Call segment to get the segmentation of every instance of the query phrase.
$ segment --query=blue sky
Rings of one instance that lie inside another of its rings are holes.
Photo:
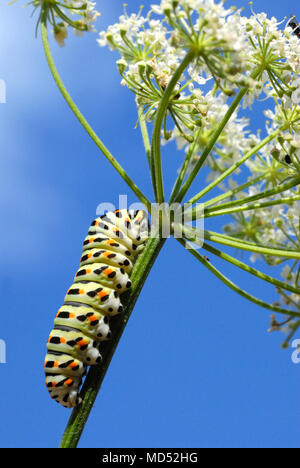
[[[171,238],[166,244],[148,279],[115,355],[80,443],[83,447],[299,447],[299,386],[300,367],[291,362],[291,350],[284,351],[279,347],[284,335],[267,333],[270,313],[237,296],[198,264],[196,260]],[[44,58],[40,37],[34,38],[35,19],[30,18],[30,8],[22,8],[23,1],[10,6],[0,2],[0,76],[7,84],[7,104],[0,104],[1,138],[0,174],[1,254],[0,289],[1,293],[0,338],[6,342],[7,364],[0,364],[0,447],[57,447],[70,413],[50,400],[44,382],[43,365],[46,341],[56,313],[72,280],[78,264],[82,242],[99,203],[107,201],[117,204],[119,194],[127,194],[130,203],[137,200],[102,156],[68,109],[54,84]],[[120,86],[114,54],[97,46],[95,33],[79,39],[70,34],[66,48],[53,47],[55,61],[72,96],[111,151],[143,190],[150,195],[150,183],[139,130],[134,129],[137,117],[132,93]],[[257,295],[273,301],[271,290],[263,283],[253,279],[224,264],[223,271]],[[280,19],[293,13],[297,14],[296,0],[280,1],[261,0],[256,8]],[[103,28],[115,21],[122,12],[123,1],[99,2],[98,6],[102,13],[98,28]],[[164,149],[164,162],[167,166],[166,185],[170,187],[182,158],[172,146]],[[128,11],[137,11],[141,1],[128,0]],[[236,1],[234,5],[247,7],[247,2]],[[255,116],[253,126],[259,126],[259,117]]]

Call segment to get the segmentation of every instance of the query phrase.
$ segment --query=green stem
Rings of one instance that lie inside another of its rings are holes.
[[[290,316],[299,317],[299,313],[294,312],[265,302],[253,296],[246,291],[241,288],[234,283],[228,278],[224,275],[214,266],[194,249],[190,245],[188,251],[208,269],[227,286],[243,297],[252,302],[264,308],[268,309],[272,311]],[[185,247],[186,247],[186,242],[180,239],[176,239]]]
[[[247,86],[240,90],[238,94],[230,106],[228,110],[215,131],[212,136],[209,142],[205,148],[199,160],[184,184],[175,201],[177,202],[181,202],[186,194],[198,173],[213,148],[226,125],[229,121],[232,115],[237,108],[242,99],[247,92],[249,87]]]
[[[259,254],[277,257],[284,257],[294,259],[300,259],[300,252],[292,249],[288,250],[282,250],[284,249],[266,247],[256,244],[247,242],[243,242],[237,239],[227,236],[221,235],[217,233],[209,231],[204,231],[204,239],[209,240],[213,242],[222,244],[231,247]]]
[[[207,214],[222,210],[230,209],[236,206],[246,205],[250,202],[254,202],[262,199],[271,197],[277,195],[293,188],[300,184],[300,176],[284,184],[280,184],[280,185],[276,187],[266,191],[258,193],[255,195],[236,200],[233,200],[229,202],[209,208],[205,210]],[[273,200],[267,203],[272,203],[275,201]],[[194,208],[192,211],[196,210]]]
[[[176,180],[172,190],[169,202],[171,205],[176,198],[178,194],[181,187],[183,181],[186,175],[188,168],[197,149],[197,145],[201,134],[201,129],[199,129],[196,133],[196,135],[194,141],[190,146],[183,164],[181,168],[180,172]]]
[[[159,105],[156,116],[153,133],[152,140],[151,150],[154,167],[156,186],[156,202],[161,204],[164,200],[164,192],[162,172],[161,155],[161,129],[164,118],[168,108],[170,99],[173,91],[178,81],[186,68],[193,59],[195,55],[193,51],[189,51],[173,75],[164,93]]]
[[[224,239],[228,241],[232,241],[232,240],[240,243],[243,244],[250,245],[248,246],[252,247],[258,244],[245,239],[241,239],[237,237],[233,237],[223,234],[217,233],[217,234],[219,237]],[[194,230],[197,231],[197,229]],[[206,232],[211,232],[209,231],[208,231]]]
[[[116,160],[96,134],[77,107],[66,89],[57,71],[51,52],[48,37],[45,15],[47,15],[47,7],[44,7],[42,16],[41,27],[41,31],[43,44],[45,53],[50,70],[57,85],[61,93],[69,106],[83,127],[92,139],[103,154],[116,170],[126,183],[132,190],[143,204],[150,210],[151,204],[150,202],[133,181],[122,167]]]
[[[143,286],[150,271],[164,243],[160,237],[150,238],[133,269],[131,277],[132,285],[131,291],[124,296],[124,312],[110,321],[113,336],[110,341],[101,343],[102,364],[98,366],[91,366],[81,391],[82,403],[79,407],[74,409],[69,420],[62,439],[60,448],[76,448],[90,413],[107,371],[110,363],[129,318]]]
[[[263,255],[278,257],[286,257],[286,259],[300,259],[300,253],[298,250],[288,249],[284,250],[276,247],[267,247],[258,243],[254,243],[214,232],[193,227],[189,225],[183,225],[179,223],[173,223],[173,232],[181,232],[185,234],[186,239],[191,242],[195,243],[201,247],[203,243],[203,239],[235,248]]]
[[[228,202],[208,208],[206,208],[207,204],[204,204],[204,214],[203,211],[203,205],[200,206],[200,211],[197,206],[186,211],[186,219],[197,219],[197,217],[209,217],[221,214],[227,214],[250,209],[254,209],[266,206],[270,206],[297,200],[297,196],[293,197],[287,197],[280,200],[271,200],[267,202],[259,203],[251,205],[247,205],[250,202],[255,202],[261,199],[268,198],[286,191],[299,185],[300,183],[300,176],[276,187],[266,191],[260,192],[255,195],[236,200],[232,200]],[[198,215],[198,210],[201,213]],[[237,209],[233,208],[237,206]],[[246,205],[246,207],[242,206]]]
[[[204,217],[207,218],[218,216],[231,214],[239,212],[246,211],[261,209],[272,206],[283,204],[292,204],[296,201],[300,200],[300,195],[296,195],[298,196],[284,198],[261,203],[248,204],[238,207],[221,210],[209,212],[204,209]]]
[[[239,193],[248,188],[256,184],[265,179],[265,174],[261,174],[261,175],[257,177],[252,179],[245,183],[239,186],[220,195],[211,199],[204,203],[205,208],[220,202],[221,201],[225,200],[225,199],[233,197],[235,194]]]
[[[205,195],[213,189],[234,172],[252,156],[268,143],[274,139],[286,126],[282,126],[275,131],[267,137],[239,160],[235,163],[217,178],[200,192],[190,199],[187,203],[194,204]]]
[[[141,132],[145,150],[147,158],[150,171],[153,189],[154,191],[156,186],[155,181],[155,177],[153,164],[151,152],[151,145],[148,132],[147,125],[145,119],[143,110],[143,106],[138,106],[138,110],[139,122]]]
[[[221,251],[204,242],[202,248],[224,260],[249,273],[281,289],[284,289],[291,292],[296,294],[300,294],[300,288],[293,287],[286,283],[280,281],[248,265],[229,255],[222,251]]]

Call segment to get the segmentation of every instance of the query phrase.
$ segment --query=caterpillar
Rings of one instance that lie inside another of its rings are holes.
[[[87,367],[101,363],[101,355],[99,350],[101,341],[108,340],[111,336],[109,324],[109,318],[123,311],[120,295],[131,287],[129,276],[136,260],[143,249],[149,236],[149,227],[147,214],[143,211],[125,210],[115,210],[93,220],[83,244],[83,251],[80,261],[80,265],[73,282],[66,295],[62,306],[59,310],[54,321],[54,327],[50,334],[47,345],[47,352],[44,366],[46,378],[46,386],[52,399],[67,408],[73,408],[82,402],[79,393],[82,380],[87,371]]]

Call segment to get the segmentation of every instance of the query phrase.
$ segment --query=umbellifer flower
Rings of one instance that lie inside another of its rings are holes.
[[[67,37],[67,28],[70,27],[78,34],[92,29],[97,18],[101,14],[95,10],[96,3],[89,0],[63,0],[59,1],[55,0],[33,0],[28,4],[34,6],[34,11],[39,10],[39,15],[37,25],[37,29],[41,21],[52,24],[54,36],[59,45],[64,45],[64,42]]]

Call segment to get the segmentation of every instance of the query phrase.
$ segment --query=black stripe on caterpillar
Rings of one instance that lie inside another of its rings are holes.
[[[129,277],[136,259],[143,249],[149,236],[148,216],[144,211],[124,210],[115,210],[95,219],[91,225],[83,244],[83,253],[80,261],[80,265],[73,282],[66,295],[63,306],[59,310],[54,322],[54,327],[49,337],[45,362],[46,385],[50,394],[51,398],[67,408],[74,407],[81,403],[79,392],[82,381],[88,366],[95,365],[101,362],[99,347],[101,341],[109,339],[111,335],[109,324],[109,317],[123,312],[120,295],[132,286]]]

